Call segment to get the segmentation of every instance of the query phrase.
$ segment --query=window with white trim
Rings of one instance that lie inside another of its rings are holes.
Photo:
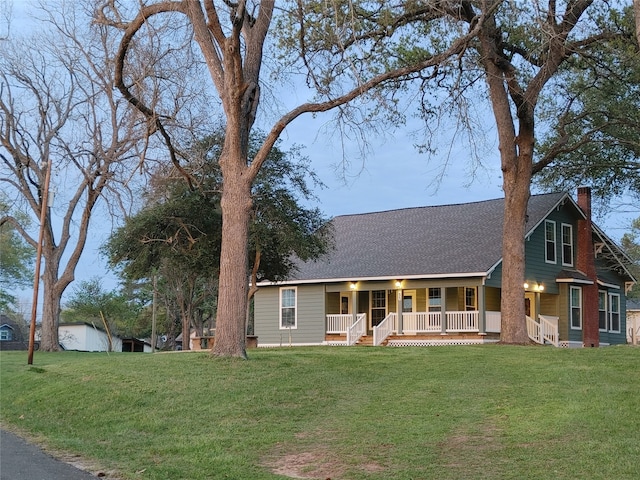
[[[372,326],[377,326],[386,316],[386,311],[387,307],[386,302],[386,290],[374,290],[371,294],[371,316]]]
[[[280,329],[297,328],[297,287],[282,287],[280,290]]]
[[[615,293],[609,293],[609,331],[611,332],[620,333],[620,295]]]
[[[571,329],[578,329],[578,330],[582,328],[582,288],[573,286],[570,289],[570,313]]]
[[[607,331],[608,321],[607,296],[607,292],[601,290],[598,292],[599,300],[599,331]]]
[[[465,311],[473,311],[477,310],[476,295],[476,289],[472,287],[465,287]]]
[[[0,329],[0,340],[3,341],[11,341],[12,339],[12,331],[8,328],[4,328]]]
[[[573,266],[573,229],[572,225],[568,224],[561,224],[562,258],[562,265],[567,266]]]
[[[428,303],[429,301],[428,310],[430,312],[442,312],[442,297],[441,288],[437,287],[433,287],[428,289]]]
[[[556,222],[549,220],[545,220],[545,261],[548,263],[557,263],[556,258]]]

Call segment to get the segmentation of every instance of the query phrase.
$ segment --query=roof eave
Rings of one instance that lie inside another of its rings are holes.
[[[463,273],[427,274],[386,276],[364,277],[360,277],[356,276],[352,277],[336,278],[312,279],[296,280],[297,279],[278,281],[270,281],[258,282],[257,286],[293,285],[310,284],[340,283],[345,282],[374,281],[390,281],[402,279],[402,280],[459,278],[487,277],[490,272],[467,272]]]

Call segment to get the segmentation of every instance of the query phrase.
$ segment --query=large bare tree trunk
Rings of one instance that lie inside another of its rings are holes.
[[[60,351],[58,332],[59,322],[61,308],[61,296],[56,291],[55,287],[51,286],[45,277],[43,293],[43,304],[40,343],[40,351]]]
[[[503,160],[503,187],[505,194],[503,233],[503,247],[501,310],[502,317],[501,334],[501,342],[509,344],[520,344],[529,343],[525,317],[524,296],[523,286],[525,279],[525,245],[524,241],[526,225],[526,216],[528,201],[530,196],[531,162],[519,155],[513,164],[507,164]]]
[[[246,358],[245,318],[246,314],[248,279],[248,235],[251,206],[251,184],[246,174],[242,174],[241,169],[231,167],[240,163],[233,158],[225,157],[220,162],[223,169],[224,182],[221,200],[222,220],[222,235],[218,306],[216,324],[216,339],[212,354],[216,356],[229,356]]]
[[[503,62],[499,55],[499,34],[493,21],[489,21],[480,33],[481,48],[488,87],[498,133],[504,194],[505,193],[502,254],[501,331],[501,342],[509,344],[523,344],[529,342],[526,325],[523,286],[525,278],[525,242],[526,214],[530,191],[534,137],[533,111],[523,98],[517,112],[520,132],[516,136],[516,127],[511,108],[510,99],[515,95],[508,89],[513,85],[515,73],[509,64]]]

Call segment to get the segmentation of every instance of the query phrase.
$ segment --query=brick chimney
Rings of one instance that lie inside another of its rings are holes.
[[[588,187],[578,187],[578,205],[581,209],[587,218],[578,220],[577,255],[577,268],[591,280],[594,284],[582,286],[583,316],[583,347],[599,347],[599,303],[597,277],[593,241],[591,211],[591,189]]]

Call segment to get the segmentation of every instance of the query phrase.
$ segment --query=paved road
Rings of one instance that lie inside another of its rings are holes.
[[[94,480],[98,478],[73,466],[58,460],[43,452],[40,448],[28,443],[21,438],[7,431],[0,430],[0,480]]]

